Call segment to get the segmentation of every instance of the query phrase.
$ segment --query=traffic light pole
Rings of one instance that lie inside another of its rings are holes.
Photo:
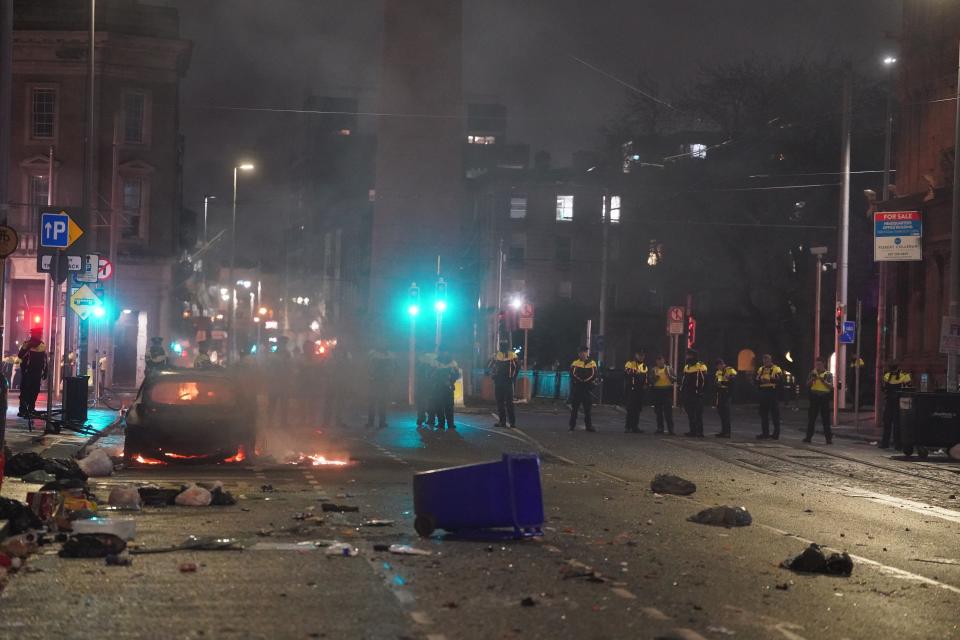
[[[47,391],[44,433],[49,433],[53,431],[51,427],[52,418],[54,387],[53,382],[57,377],[56,373],[57,369],[56,364],[57,343],[59,322],[60,278],[61,255],[62,251],[58,250],[52,256],[53,292],[51,306],[51,316],[53,320],[50,327],[49,346],[47,353]]]
[[[415,403],[415,370],[416,348],[416,316],[410,313],[410,328],[408,344],[408,403],[412,408]]]

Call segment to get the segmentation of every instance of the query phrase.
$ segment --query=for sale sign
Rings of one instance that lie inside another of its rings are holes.
[[[874,212],[874,230],[875,240],[874,261],[922,261],[922,219],[919,211],[903,211],[901,212]]]

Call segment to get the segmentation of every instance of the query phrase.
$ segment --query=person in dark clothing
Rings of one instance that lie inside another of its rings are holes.
[[[168,367],[168,361],[166,352],[163,346],[163,338],[158,336],[151,338],[151,345],[148,353],[145,357],[146,363],[145,372],[147,376],[163,370]]]
[[[761,434],[756,435],[757,439],[779,439],[780,431],[780,414],[777,394],[783,379],[783,372],[781,368],[773,363],[772,358],[768,353],[762,356],[762,365],[757,371],[755,377],[759,393],[759,409],[761,420]],[[773,434],[770,433],[770,424],[771,418],[773,423]]]
[[[594,432],[591,413],[592,403],[591,390],[597,377],[597,364],[589,355],[588,347],[581,347],[578,354],[578,358],[571,363],[570,370],[570,399],[571,409],[569,425],[570,432],[575,430],[580,407],[583,406],[585,429],[590,432]]]
[[[816,418],[820,414],[825,439],[827,444],[832,444],[832,433],[831,429],[832,413],[831,405],[834,389],[834,383],[833,374],[826,370],[824,361],[818,358],[815,362],[815,367],[808,377],[807,384],[809,395],[808,421],[806,435],[802,442],[810,443],[814,434]]]
[[[42,386],[42,381],[47,379],[48,371],[48,357],[46,344],[42,339],[42,328],[36,327],[30,331],[30,338],[21,345],[18,355],[21,365],[21,381],[20,404],[17,416],[31,418],[36,410],[36,402]]]
[[[461,374],[457,363],[446,348],[441,346],[438,351],[435,368],[433,373],[434,385],[434,400],[438,421],[437,430],[450,429],[456,429],[454,413],[454,394],[455,384]]]
[[[716,368],[714,374],[714,381],[716,393],[716,404],[721,424],[721,432],[714,434],[717,437],[726,438],[730,438],[731,434],[731,391],[730,387],[736,377],[737,373],[736,369],[727,366],[724,360],[721,358],[716,360]]]
[[[431,352],[422,354],[417,358],[415,374],[415,386],[414,393],[417,412],[417,427],[424,425],[433,426],[434,421],[432,395],[432,384],[433,371],[436,361],[436,354]]]
[[[681,390],[684,408],[688,416],[689,430],[684,435],[688,437],[703,437],[703,396],[708,369],[706,365],[698,359],[698,353],[693,350],[687,350],[686,360],[681,381]]]
[[[673,407],[673,391],[676,378],[671,366],[666,363],[663,356],[657,356],[655,363],[650,375],[657,425],[656,434],[663,434],[665,425],[669,434],[674,436]]]
[[[518,359],[516,355],[509,347],[509,343],[505,341],[500,343],[498,352],[492,356],[488,364],[488,371],[493,380],[499,421],[496,426],[514,428],[516,427],[513,388],[519,369]]]
[[[386,414],[387,398],[389,394],[389,386],[391,374],[394,366],[394,359],[392,354],[384,348],[374,348],[367,355],[368,381],[368,416],[366,427],[371,429],[376,422],[378,428],[382,429],[387,427]]]
[[[645,362],[645,353],[641,350],[634,352],[634,357],[624,365],[625,381],[625,406],[626,410],[625,427],[625,432],[634,433],[641,433],[639,426],[639,419],[643,404],[645,389],[648,383],[648,368]]]
[[[887,370],[882,379],[883,383],[882,387],[885,397],[883,417],[883,431],[879,445],[880,449],[888,449],[891,443],[891,434],[894,448],[901,449],[899,400],[900,392],[910,387],[912,383],[912,379],[910,373],[902,371],[898,363],[895,361],[890,363]]]

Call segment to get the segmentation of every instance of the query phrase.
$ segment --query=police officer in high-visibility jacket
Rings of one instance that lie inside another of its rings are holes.
[[[639,426],[639,416],[643,406],[644,391],[648,382],[648,368],[645,362],[645,355],[643,351],[636,351],[633,358],[624,365],[625,381],[625,405],[626,411],[625,432],[634,433],[641,433]]]
[[[781,368],[773,363],[771,355],[763,354],[761,367],[757,370],[755,378],[759,392],[759,411],[761,419],[761,434],[757,435],[757,439],[779,439],[780,431],[780,415],[777,395],[779,387],[783,379],[783,372]],[[770,423],[772,419],[773,425],[773,434],[770,433]]]
[[[656,359],[650,374],[652,393],[657,425],[656,434],[663,434],[665,425],[669,434],[674,436],[674,426],[672,409],[673,403],[673,388],[676,378],[672,369],[665,361],[664,357],[660,355]]]
[[[488,364],[488,371],[494,383],[494,389],[499,421],[496,426],[514,428],[516,427],[513,388],[519,369],[518,359],[515,352],[511,350],[507,341],[501,341],[498,352],[492,356]]]
[[[571,363],[570,370],[570,396],[571,410],[569,424],[570,431],[575,430],[580,407],[583,406],[585,429],[590,432],[594,432],[591,413],[592,403],[591,390],[597,378],[597,364],[589,355],[588,347],[581,347],[578,353],[578,358]]]
[[[889,448],[891,441],[891,433],[893,438],[893,445],[895,449],[901,449],[899,400],[900,392],[910,387],[912,383],[912,379],[910,373],[901,370],[900,365],[894,361],[889,364],[887,372],[883,376],[883,389],[885,396],[882,437],[879,446],[882,450]]]
[[[722,358],[718,358],[715,363],[714,380],[714,385],[716,393],[716,404],[721,424],[721,432],[714,434],[716,438],[731,438],[731,386],[737,375],[736,369],[727,365]]]
[[[815,367],[808,377],[807,384],[809,395],[808,421],[806,435],[802,442],[811,443],[815,430],[815,425],[818,414],[820,416],[826,443],[832,445],[832,432],[831,428],[832,414],[832,401],[834,389],[834,381],[833,374],[826,370],[824,359],[818,358],[815,362]]]
[[[683,368],[681,383],[681,393],[684,408],[688,416],[689,430],[683,436],[690,437],[703,437],[703,396],[708,369],[706,365],[698,359],[698,353],[693,350],[688,350],[686,356],[686,362]]]
[[[148,352],[145,356],[145,372],[148,376],[154,373],[160,372],[168,367],[168,363],[167,354],[163,346],[163,338],[159,336],[151,338],[151,345]]]

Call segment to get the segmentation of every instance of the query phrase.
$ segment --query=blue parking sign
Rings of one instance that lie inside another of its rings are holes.
[[[41,214],[40,237],[40,243],[42,247],[59,248],[65,248],[69,246],[69,226],[70,220],[69,215],[62,213],[45,213]]]
[[[840,344],[854,344],[856,340],[856,322],[852,321],[844,321],[843,324],[842,330],[839,337]]]

